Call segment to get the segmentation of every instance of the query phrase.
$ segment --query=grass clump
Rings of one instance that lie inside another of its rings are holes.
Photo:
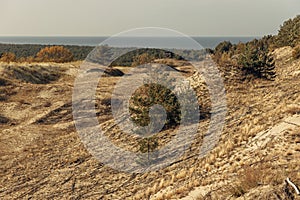
[[[55,81],[59,79],[61,75],[61,69],[54,67],[47,67],[35,65],[33,66],[9,66],[6,68],[7,74],[8,74],[13,78],[17,79],[24,82],[35,84],[47,84],[53,81]]]

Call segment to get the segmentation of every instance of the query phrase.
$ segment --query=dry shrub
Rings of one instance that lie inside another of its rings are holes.
[[[245,166],[244,171],[241,175],[241,179],[240,180],[241,185],[246,189],[250,189],[255,187],[261,184],[262,184],[262,177],[263,169],[260,167],[246,167]]]
[[[9,63],[10,62],[15,62],[16,60],[16,55],[14,53],[10,52],[6,52],[4,53],[3,53],[0,59],[0,61]]]
[[[148,53],[144,53],[140,55],[139,55],[135,57],[134,57],[133,61],[132,66],[137,66],[145,64],[150,63],[154,60],[154,57],[149,55]]]
[[[56,62],[60,63],[69,62],[73,61],[73,54],[66,48],[62,46],[52,46],[50,47],[46,47],[40,50],[37,54],[35,60],[41,62]]]
[[[234,197],[238,197],[242,196],[252,189],[262,184],[263,178],[262,174],[263,172],[261,167],[254,167],[246,166],[241,173],[238,174],[238,178],[237,182],[229,186],[229,191]]]
[[[228,193],[233,196],[235,197],[239,197],[244,195],[254,188],[256,188],[265,185],[270,185],[271,187],[275,187],[275,188],[281,185],[286,177],[286,176],[285,172],[281,169],[276,169],[272,168],[272,165],[264,163],[260,163],[255,166],[245,166],[239,174],[238,172],[238,178],[235,183],[233,183],[226,188]]]
[[[55,67],[47,67],[36,65],[32,65],[34,66],[10,66],[6,68],[6,72],[11,78],[20,80],[24,82],[36,84],[47,84],[53,81],[54,81],[58,80],[61,76],[62,69]]]
[[[35,58],[32,56],[30,56],[26,58],[26,62],[30,63],[35,62]]]

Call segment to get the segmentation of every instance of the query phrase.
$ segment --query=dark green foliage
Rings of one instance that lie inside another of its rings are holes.
[[[168,75],[170,73],[161,73],[161,68],[158,68],[149,70],[149,77],[144,81],[144,85],[138,88],[133,94],[130,100],[129,105],[132,120],[139,126],[148,126],[151,119],[154,124],[159,124],[153,121],[160,118],[164,113],[158,113],[159,116],[150,119],[149,112],[151,107],[155,105],[159,105],[163,107],[165,111],[166,117],[166,122],[162,124],[164,124],[164,129],[169,128],[178,125],[180,122],[180,105],[175,94],[174,95],[173,91],[175,87],[173,82],[176,81]],[[166,84],[169,88],[165,87]]]
[[[255,78],[260,78],[272,80],[276,77],[275,70],[275,64],[273,59],[270,55],[271,50],[274,48],[274,40],[275,40],[274,36],[269,35],[259,39],[255,39],[249,42],[245,43],[240,43],[233,45],[229,42],[223,42],[218,45],[215,50],[214,55],[214,59],[220,66],[224,66],[231,65],[236,67],[237,71],[240,71],[243,76],[241,79],[246,79],[250,77]],[[221,70],[226,70],[225,68]]]
[[[210,48],[206,48],[205,51],[207,54],[213,54],[214,52],[214,50]]]
[[[161,85],[157,84],[149,83],[151,84],[146,84],[138,89],[133,95],[131,99],[130,107],[130,111],[131,115],[133,121],[140,126],[147,126],[150,122],[149,112],[151,107],[156,104],[162,105],[166,111],[167,117],[165,127],[166,128],[178,125],[180,121],[180,106],[175,95],[171,90]]]
[[[149,48],[143,48],[141,49],[137,49],[130,51],[127,53],[121,56],[112,62],[111,66],[136,66],[138,63],[137,59],[144,55],[147,55],[148,60],[146,61],[152,61],[155,59],[172,58],[180,60],[184,59],[183,58],[172,52],[161,49]]]
[[[275,78],[275,66],[273,58],[269,55],[268,45],[264,45],[266,44],[260,40],[259,42],[258,40],[251,43],[248,43],[243,53],[239,55],[238,63],[241,68],[242,71],[244,72],[245,78],[250,75],[250,76],[272,80]]]
[[[225,42],[222,42],[216,46],[215,51],[217,53],[222,53],[227,52],[231,49],[233,45],[228,41],[223,41]]]
[[[183,58],[193,60],[202,60],[207,52],[206,50],[201,51],[195,50],[184,50],[172,49],[168,50],[149,48],[135,49],[137,48],[122,48],[110,47],[106,45],[98,46],[96,47],[88,46],[62,45],[71,52],[75,61],[88,59],[86,60],[93,62],[113,66],[132,66],[135,57],[144,53],[146,53],[150,56],[156,59],[171,58],[181,60],[183,60]],[[32,57],[34,58],[39,51],[46,47],[56,46],[54,45],[48,45],[26,44],[0,44],[0,56],[4,53],[10,52],[15,54],[17,60],[25,60],[25,58]],[[127,52],[123,56],[122,52]],[[122,56],[116,56],[121,54]],[[109,62],[114,61],[111,63]]]
[[[216,47],[214,51],[214,58],[215,62],[219,63],[221,65],[229,60],[230,55],[234,52],[232,52],[233,45],[228,41],[223,41],[225,42],[222,42],[218,45]]]
[[[88,61],[99,63],[104,65],[115,66],[136,66],[137,64],[146,63],[146,62],[141,62],[136,60],[144,56],[145,54],[144,58],[147,58],[147,62],[152,61],[159,59],[166,59],[170,58],[178,60],[194,60],[196,61],[203,60],[208,52],[205,49],[201,50],[192,50],[170,49],[169,50],[150,48],[143,48],[139,49],[133,48],[120,48],[105,46],[98,46],[90,53],[88,57]],[[146,61],[145,59],[142,60]]]
[[[139,151],[142,153],[152,152],[155,151],[158,146],[158,140],[155,136],[151,136],[153,137],[144,138],[139,142],[140,148],[139,146]]]
[[[156,152],[156,151],[158,147],[158,138],[155,136],[150,137],[144,138],[139,141],[139,152],[143,153],[145,155],[140,155],[138,160],[136,160],[137,163],[142,166],[148,166],[154,162],[156,160],[158,156],[158,152]]]
[[[226,41],[221,43],[215,48],[214,55],[214,59],[220,66],[224,66],[228,65],[237,66],[237,69],[242,71],[244,75],[243,79],[247,78],[250,75],[257,78],[262,78],[272,80],[275,78],[275,66],[274,61],[272,57],[270,57],[270,52],[278,47],[289,46],[294,47],[300,44],[300,15],[292,19],[287,20],[280,28],[278,35],[274,36],[269,35],[264,37],[260,39],[255,39],[249,42],[245,43],[241,43],[233,45]],[[296,59],[300,57],[300,50],[295,48],[292,56]]]
[[[286,21],[285,21],[282,26],[281,26],[277,36],[276,37],[276,46],[279,47],[288,46],[295,47],[299,42],[300,44],[300,15],[299,15],[294,18]]]
[[[245,47],[247,47],[256,48],[261,50],[267,52],[271,51],[274,47],[274,40],[275,40],[274,36],[270,35],[266,35],[268,36],[265,36],[259,39],[255,39],[249,42],[245,43]],[[241,51],[240,53],[242,53]]]
[[[11,52],[15,54],[17,58],[17,59],[22,58],[26,58],[31,56],[35,56],[40,50],[46,47],[54,46],[56,45],[47,45],[27,44],[0,44],[0,55],[1,55],[6,52]],[[76,60],[84,60],[87,56],[94,48],[95,47],[89,46],[78,46],[68,45],[64,45],[64,47],[70,50],[73,55],[75,61]]]

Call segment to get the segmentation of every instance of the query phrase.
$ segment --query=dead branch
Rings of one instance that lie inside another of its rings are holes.
[[[291,181],[290,180],[288,177],[286,180],[287,183],[293,187],[297,195],[300,195],[300,192],[298,187]]]

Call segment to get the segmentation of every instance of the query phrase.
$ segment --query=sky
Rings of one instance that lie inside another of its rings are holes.
[[[159,27],[171,29],[178,31],[190,36],[260,36],[270,34],[276,34],[279,27],[284,21],[295,16],[300,13],[300,0],[0,0],[0,17],[1,21],[0,36],[111,36],[130,29],[145,27]]]

